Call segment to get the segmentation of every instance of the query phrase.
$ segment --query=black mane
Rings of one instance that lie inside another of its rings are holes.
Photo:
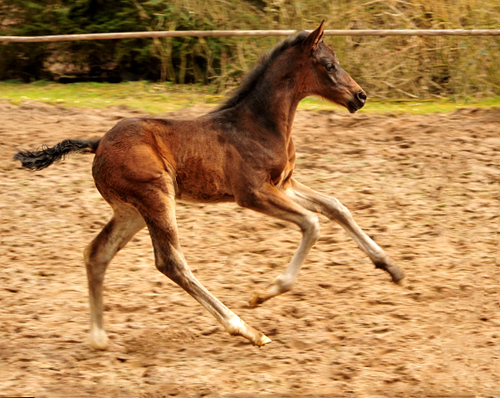
[[[233,94],[219,107],[214,112],[234,107],[254,89],[258,81],[259,81],[269,65],[282,53],[288,49],[304,42],[304,40],[308,37],[308,33],[304,31],[294,36],[292,36],[277,44],[271,51],[266,54],[264,54],[258,63],[251,72],[250,72],[243,78],[243,82],[241,86],[235,90]]]

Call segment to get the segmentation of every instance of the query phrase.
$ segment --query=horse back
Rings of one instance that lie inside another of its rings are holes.
[[[232,196],[231,184],[226,177],[227,171],[228,147],[211,123],[206,121],[190,120],[176,120],[145,118],[130,118],[121,121],[105,134],[97,148],[93,166],[93,174],[98,188],[104,196],[108,187],[115,191],[129,192],[150,184],[159,184],[166,179],[170,180],[175,187],[175,195],[177,199],[200,202],[214,202],[231,200]]]

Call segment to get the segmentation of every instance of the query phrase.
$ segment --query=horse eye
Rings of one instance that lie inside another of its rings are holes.
[[[329,65],[328,63],[325,67],[327,71],[330,71],[334,69],[334,65],[329,63]]]

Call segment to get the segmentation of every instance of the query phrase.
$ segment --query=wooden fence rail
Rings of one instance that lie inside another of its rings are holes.
[[[241,31],[229,30],[225,31],[219,30],[211,31],[159,31],[137,32],[111,33],[85,34],[44,36],[0,36],[0,42],[5,44],[11,42],[21,42],[25,43],[34,42],[47,42],[70,41],[93,40],[126,39],[143,38],[178,37],[225,37],[232,36],[237,37],[250,36],[287,36],[295,34],[298,31],[292,30],[239,30]],[[472,30],[459,29],[451,30],[444,30],[325,30],[325,35],[330,36],[500,36],[500,29]]]

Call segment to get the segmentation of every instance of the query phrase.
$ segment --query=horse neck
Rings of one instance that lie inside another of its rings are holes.
[[[245,101],[245,105],[255,117],[255,120],[260,121],[264,126],[266,130],[274,130],[270,133],[277,133],[285,138],[288,143],[290,137],[296,110],[300,101],[306,96],[301,91],[300,76],[301,64],[300,60],[296,59],[291,62],[289,56],[284,59],[280,57],[273,62],[266,71],[247,100]]]

